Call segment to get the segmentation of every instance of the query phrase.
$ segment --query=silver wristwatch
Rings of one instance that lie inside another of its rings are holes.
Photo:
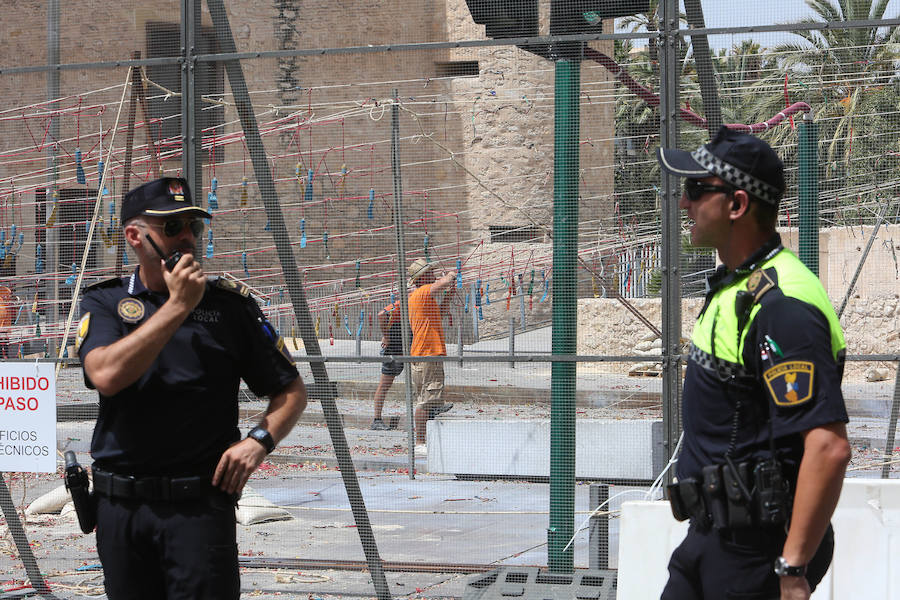
[[[806,574],[807,565],[797,566],[793,566],[788,563],[783,556],[779,556],[774,563],[774,573],[780,577],[789,576],[799,577]]]

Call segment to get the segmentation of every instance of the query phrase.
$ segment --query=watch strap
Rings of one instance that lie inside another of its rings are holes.
[[[265,449],[267,454],[270,454],[275,448],[276,444],[270,433],[262,427],[257,426],[249,431],[247,437],[255,440],[261,444]]]
[[[775,560],[774,571],[779,577],[789,576],[796,577],[804,576],[806,573],[807,565],[795,566],[790,565],[783,556],[780,556]]]

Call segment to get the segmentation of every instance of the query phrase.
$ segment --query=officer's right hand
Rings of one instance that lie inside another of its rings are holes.
[[[188,310],[192,310],[198,305],[202,298],[206,287],[206,276],[200,265],[191,254],[185,253],[180,259],[172,271],[168,271],[163,260],[160,261],[164,280],[169,291],[170,301],[180,303]]]
[[[805,576],[794,577],[788,576],[784,576],[780,578],[781,596],[781,600],[808,600],[811,595],[810,586]]]

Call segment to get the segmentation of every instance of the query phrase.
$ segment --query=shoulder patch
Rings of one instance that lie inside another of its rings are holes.
[[[774,269],[757,269],[751,273],[747,281],[746,287],[748,292],[753,295],[754,303],[758,303],[765,293],[777,286],[775,271]]]
[[[124,280],[120,277],[102,280],[85,287],[84,290],[98,289],[112,287],[118,287],[124,285]]]
[[[777,406],[786,407],[796,406],[804,403],[812,398],[814,378],[814,363],[807,361],[787,361],[773,366],[763,372],[763,377],[772,399]]]
[[[230,279],[227,279],[223,277],[218,277],[214,282],[215,287],[238,294],[244,297],[250,297],[250,290],[248,286]]]
[[[295,362],[289,351],[283,337],[279,335],[276,341],[276,347],[281,354],[292,364]]]
[[[75,351],[78,352],[89,331],[90,321],[90,312],[86,312],[79,321],[75,342]]]

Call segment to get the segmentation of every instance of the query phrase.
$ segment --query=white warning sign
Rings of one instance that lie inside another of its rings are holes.
[[[56,472],[56,401],[54,367],[52,363],[0,363],[0,472]]]

